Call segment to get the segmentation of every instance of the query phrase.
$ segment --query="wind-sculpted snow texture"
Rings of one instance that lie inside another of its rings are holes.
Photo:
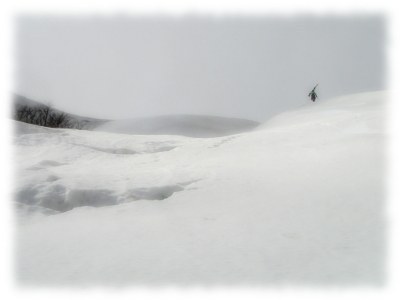
[[[18,282],[25,285],[102,286],[179,284],[226,285],[232,284],[251,285],[378,285],[384,283],[384,146],[383,114],[385,95],[382,91],[348,96],[319,103],[312,103],[302,109],[277,116],[251,132],[215,138],[195,138],[167,135],[130,135],[67,129],[47,129],[20,123],[16,124],[15,151],[15,200],[18,219],[16,238],[16,267]]]

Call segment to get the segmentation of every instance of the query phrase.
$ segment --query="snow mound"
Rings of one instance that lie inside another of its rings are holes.
[[[384,282],[385,228],[384,214],[385,136],[383,124],[386,93],[375,92],[348,96],[310,105],[302,109],[280,115],[253,131],[229,136],[202,139],[171,135],[133,135],[63,129],[44,130],[23,124],[22,133],[15,136],[16,179],[14,188],[19,218],[17,237],[16,273],[19,283],[47,285],[83,285],[226,284],[267,284],[380,285]]]
[[[262,124],[256,128],[257,130],[268,129],[282,129],[290,127],[297,130],[325,130],[330,129],[336,131],[347,131],[351,130],[354,132],[364,133],[381,132],[383,131],[384,120],[382,118],[382,109],[384,109],[383,101],[387,96],[385,92],[371,92],[345,96],[318,103],[313,103],[301,109],[284,113],[277,116]]]
[[[110,121],[94,129],[99,131],[130,134],[149,135],[179,135],[191,137],[216,137],[235,134],[251,130],[259,124],[257,122],[243,119],[218,117],[214,116],[186,115],[165,115],[167,116],[162,116],[124,120]]]

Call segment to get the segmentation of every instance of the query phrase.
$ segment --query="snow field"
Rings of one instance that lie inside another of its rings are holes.
[[[380,285],[384,279],[384,196],[384,114],[385,92],[376,92],[346,96],[280,115],[250,132],[214,138],[194,138],[168,135],[146,136],[72,130],[44,129],[17,123],[15,199],[18,207],[18,219],[16,267],[19,283],[26,284],[83,286],[87,285],[222,284],[287,284],[294,285],[315,284],[332,285],[367,284]]]

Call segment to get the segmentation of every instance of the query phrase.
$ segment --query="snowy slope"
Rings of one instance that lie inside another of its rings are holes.
[[[165,116],[160,116],[144,118],[110,121],[95,128],[95,130],[99,131],[130,134],[151,135],[179,135],[191,137],[217,137],[227,135],[235,134],[251,130],[259,124],[258,122],[243,119],[201,115],[163,115]]]
[[[195,138],[162,135],[140,136],[66,129],[44,129],[25,124],[16,124],[16,174],[15,189],[18,217],[16,267],[18,282],[25,284],[56,285],[227,284],[380,284],[383,280],[384,238],[383,204],[384,200],[384,139],[383,120],[385,93],[376,92],[353,95],[316,104],[280,115],[251,132],[216,138]]]

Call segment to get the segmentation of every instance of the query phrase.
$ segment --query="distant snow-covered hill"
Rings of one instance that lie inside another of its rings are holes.
[[[66,113],[72,122],[80,125],[82,129],[116,133],[143,135],[178,135],[192,137],[215,137],[236,134],[254,129],[260,123],[253,121],[244,119],[202,115],[167,115],[142,118],[119,120],[111,120],[99,119],[81,116],[69,113]],[[44,104],[23,96],[15,94],[13,99],[15,108],[21,106],[36,107]],[[58,109],[52,107],[53,111],[65,113]]]
[[[14,199],[19,222],[16,232],[16,273],[19,284],[49,286],[99,286],[187,284],[304,285],[380,285],[384,282],[385,240],[385,153],[384,108],[386,95],[383,91],[346,96],[328,101],[313,103],[304,108],[279,115],[250,132],[215,138],[194,138],[175,135],[136,135],[67,129],[50,129],[16,122]]]
[[[99,131],[130,134],[151,135],[179,135],[193,137],[215,137],[240,133],[254,129],[260,123],[253,121],[236,118],[229,118],[213,116],[191,115],[166,115],[153,117],[111,121],[101,125],[94,130]]]

